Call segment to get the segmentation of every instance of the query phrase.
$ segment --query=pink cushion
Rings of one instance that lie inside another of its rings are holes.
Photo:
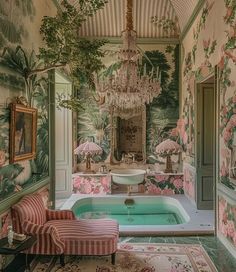
[[[46,223],[46,225],[52,225],[56,227],[60,240],[64,242],[65,246],[64,250],[64,254],[81,255],[108,255],[113,253],[117,250],[117,246],[119,234],[119,229],[118,224],[115,220],[105,219],[82,219],[78,220],[67,220],[63,221],[59,220],[52,220]]]

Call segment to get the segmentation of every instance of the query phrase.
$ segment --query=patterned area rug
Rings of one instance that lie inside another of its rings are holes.
[[[38,257],[31,265],[31,271],[36,272],[60,272],[64,271],[71,272],[216,272],[217,270],[202,246],[198,245],[176,244],[152,244],[120,243],[118,251],[116,255],[116,265],[111,265],[111,256],[95,257],[89,257],[67,256],[65,268],[60,266],[58,257]]]

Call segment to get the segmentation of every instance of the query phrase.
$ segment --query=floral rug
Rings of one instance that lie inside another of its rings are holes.
[[[217,270],[207,254],[201,245],[173,244],[156,244],[124,243],[120,243],[118,249],[116,256],[116,265],[111,265],[111,256],[95,257],[89,257],[67,256],[66,259],[66,264],[64,268],[60,266],[58,257],[42,256],[35,260],[31,265],[31,271],[36,272],[60,272],[64,271],[71,272],[216,272]]]

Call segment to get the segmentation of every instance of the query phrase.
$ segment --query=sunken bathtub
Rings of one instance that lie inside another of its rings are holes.
[[[136,196],[132,197],[128,196],[120,196],[117,195],[113,196],[83,197],[75,202],[71,208],[76,216],[81,219],[94,218],[100,219],[101,218],[110,218],[115,219],[119,222],[120,230],[120,234],[125,234],[123,235],[132,234],[140,235],[162,232],[160,233],[165,233],[179,229],[180,231],[184,225],[189,222],[190,218],[178,199],[167,196]]]

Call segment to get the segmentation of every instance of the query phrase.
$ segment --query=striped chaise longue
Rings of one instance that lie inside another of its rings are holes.
[[[46,209],[40,194],[32,194],[24,197],[16,204],[12,208],[13,230],[18,233],[23,233],[27,235],[33,235],[37,237],[37,241],[27,253],[30,254],[60,255],[60,262],[63,267],[64,265],[64,255],[111,255],[112,264],[115,264],[115,256],[119,235],[119,229],[118,224],[115,220],[107,219],[76,219],[72,211],[68,210],[58,210],[60,211]]]

